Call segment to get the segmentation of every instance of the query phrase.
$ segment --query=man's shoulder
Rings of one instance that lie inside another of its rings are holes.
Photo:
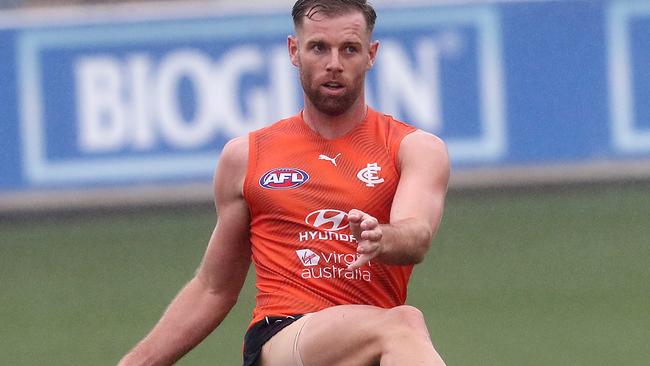
[[[405,141],[402,142],[405,144],[424,145],[425,147],[437,149],[442,149],[446,148],[445,142],[438,136],[434,134],[424,130],[420,129],[416,129],[411,133],[405,137]]]
[[[413,124],[400,120],[396,118],[392,115],[390,114],[377,111],[378,119],[384,123],[389,125],[401,127],[407,129],[415,130],[418,128],[413,125]]]
[[[377,119],[379,128],[384,131],[387,141],[392,148],[390,149],[395,149],[407,135],[411,134],[419,130],[418,128],[411,124],[397,119],[389,114],[378,112],[378,118]]]
[[[223,148],[221,154],[221,159],[226,159],[233,163],[246,163],[247,161],[252,140],[254,145],[260,140],[261,136],[276,135],[282,135],[281,132],[295,125],[294,116],[279,120],[267,126],[254,130],[247,134],[233,138],[226,143]]]
[[[221,160],[227,163],[237,165],[246,163],[248,158],[249,142],[249,138],[248,134],[243,136],[235,137],[228,141],[224,146],[221,153]]]
[[[402,165],[406,162],[411,160],[416,161],[426,160],[434,165],[443,166],[448,166],[449,160],[446,143],[439,137],[429,132],[417,128],[416,130],[404,137],[400,145],[398,157]],[[421,156],[427,156],[429,159],[422,159]]]
[[[265,134],[270,132],[286,130],[286,129],[291,128],[295,125],[295,120],[296,116],[292,116],[290,117],[284,118],[274,122],[268,125],[255,130],[250,133],[253,135],[260,135]]]

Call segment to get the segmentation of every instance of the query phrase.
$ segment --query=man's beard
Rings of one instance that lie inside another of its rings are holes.
[[[310,87],[310,77],[300,72],[301,82],[304,91],[307,97],[315,107],[319,111],[329,116],[338,116],[348,111],[357,100],[361,93],[361,89],[364,85],[362,80],[358,84],[348,85],[348,90],[343,94],[339,96],[334,96],[326,95],[319,90],[319,86],[314,87]]]

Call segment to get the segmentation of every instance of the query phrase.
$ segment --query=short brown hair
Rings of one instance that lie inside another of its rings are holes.
[[[315,15],[320,13],[326,16],[335,16],[349,13],[350,11],[357,10],[361,12],[365,18],[369,34],[373,31],[377,15],[373,7],[365,0],[298,0],[294,5],[292,11],[293,22],[296,29],[303,25],[303,16],[311,19]]]

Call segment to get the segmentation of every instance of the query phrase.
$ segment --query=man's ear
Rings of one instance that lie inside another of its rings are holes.
[[[292,35],[289,35],[287,40],[287,44],[289,55],[291,62],[295,67],[299,67],[299,48],[298,41],[296,37]]]
[[[370,70],[373,66],[376,59],[377,54],[379,46],[379,41],[373,41],[370,43],[369,52],[369,58],[367,66],[367,70]]]

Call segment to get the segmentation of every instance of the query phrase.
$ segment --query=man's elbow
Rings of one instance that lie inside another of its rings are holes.
[[[415,249],[413,252],[413,260],[414,264],[418,264],[423,262],[429,249],[434,236],[435,236],[435,232],[431,227],[427,227],[421,231],[421,237],[419,237],[415,245]]]
[[[199,282],[205,294],[215,301],[219,307],[227,311],[228,311],[237,303],[240,291],[234,287],[224,287],[216,286],[207,279],[198,274],[193,280]]]
[[[414,252],[413,260],[414,264],[419,264],[423,262],[425,258],[428,251],[430,245],[422,243],[423,244],[419,244]]]

